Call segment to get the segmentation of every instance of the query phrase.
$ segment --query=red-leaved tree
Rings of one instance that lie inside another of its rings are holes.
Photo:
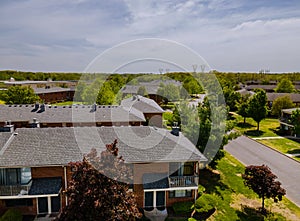
[[[111,144],[106,145],[106,150],[102,152],[99,157],[95,148],[84,158],[82,162],[75,162],[69,163],[73,170],[72,179],[68,188],[65,192],[66,196],[68,196],[68,204],[61,212],[55,220],[58,221],[71,221],[124,220],[133,220],[141,216],[138,209],[135,198],[132,192],[130,192],[128,183],[132,178],[132,174],[130,168],[125,164],[123,159],[118,154],[117,139]]]
[[[262,210],[263,214],[265,212],[264,203],[265,199],[268,198],[273,198],[275,203],[276,202],[281,201],[283,196],[286,194],[286,190],[281,187],[281,183],[277,180],[276,182],[277,176],[272,173],[269,167],[265,165],[259,166],[258,166],[251,165],[246,167],[245,172],[242,176],[244,180],[245,185],[249,187],[251,189],[256,193],[258,194],[259,198],[262,198]]]

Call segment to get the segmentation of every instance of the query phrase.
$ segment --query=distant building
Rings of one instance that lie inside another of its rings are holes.
[[[291,121],[292,112],[300,108],[291,108],[289,109],[282,109],[282,114],[280,120],[280,127],[281,131],[283,131],[285,135],[294,135],[294,126]]]
[[[140,82],[136,85],[125,85],[121,90],[122,96],[125,97],[129,95],[137,95],[137,93],[140,87],[145,87],[147,94],[149,97],[158,103],[161,103],[164,98],[158,94],[158,90],[161,84],[165,85],[172,84],[179,87],[182,86],[182,83],[178,81],[174,80],[152,80],[154,81],[146,82]]]
[[[3,81],[3,82],[7,87],[14,86],[28,86],[34,89],[35,94],[39,96],[41,100],[45,103],[54,103],[66,101],[72,101],[75,93],[75,88],[78,82],[76,81],[53,81],[50,79],[47,81],[15,81],[15,79],[11,77],[9,81]]]
[[[6,81],[2,81],[7,87],[19,85],[20,86],[29,86],[33,88],[45,88],[46,86],[51,87],[65,87],[67,88],[74,87],[77,85],[78,81],[53,81],[50,79],[49,79],[46,81],[34,81],[30,80],[20,81],[15,81],[15,79],[14,78],[10,78],[10,80]]]
[[[69,88],[53,87],[47,86],[44,88],[34,88],[34,91],[36,95],[38,95],[41,100],[45,103],[54,103],[68,101],[72,101],[75,93],[75,88]]]
[[[297,106],[299,106],[300,104],[300,94],[294,93],[266,93],[267,97],[268,103],[269,108],[271,108],[273,103],[276,99],[280,97],[289,96],[292,102]]]
[[[38,122],[39,127],[43,128],[48,127],[63,127],[86,126],[125,126],[129,125],[134,126],[138,126],[146,121],[143,113],[134,108],[129,109],[121,106],[107,105],[81,105],[59,106],[54,106],[41,104],[37,104],[33,105],[0,105],[0,126],[5,126],[9,122],[14,125],[15,128],[28,127],[35,127],[34,121]]]
[[[153,126],[162,127],[162,115],[165,111],[153,100],[139,95],[135,95],[131,97],[123,100],[122,99],[121,106],[131,109],[129,108],[134,108],[140,111],[144,114],[146,121],[145,123],[144,121],[144,125],[148,125]]]

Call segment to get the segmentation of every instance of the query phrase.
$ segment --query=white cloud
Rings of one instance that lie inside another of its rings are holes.
[[[265,65],[274,71],[300,71],[300,63],[296,60],[300,52],[299,25],[300,21],[298,1],[283,2],[275,0],[269,3],[257,1],[235,0],[231,1],[225,0],[164,0],[146,0],[142,1],[126,0],[99,1],[95,0],[56,0],[50,1],[29,0],[25,1],[16,1],[0,2],[0,69],[21,69],[43,71],[82,71],[87,63],[93,59],[97,54],[121,42],[138,38],[153,37],[171,39],[187,45],[206,58],[213,68],[220,70],[233,71],[255,71]]]

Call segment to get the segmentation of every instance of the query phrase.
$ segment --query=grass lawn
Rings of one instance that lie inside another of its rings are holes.
[[[275,139],[257,140],[257,141],[264,144],[281,152],[287,154],[300,154],[300,145],[298,142],[285,138],[281,139]],[[296,160],[300,161],[300,157],[294,157]]]
[[[279,136],[275,133],[278,131],[280,125],[278,119],[271,118],[267,118],[261,121],[260,124],[260,129],[261,130],[257,131],[257,124],[252,118],[248,118],[246,119],[246,123],[244,124],[242,116],[236,115],[232,116],[234,117],[237,123],[235,127],[235,129],[246,135],[250,137],[270,137]]]
[[[221,220],[219,221],[244,220],[254,221],[257,220],[264,220],[258,210],[261,205],[261,201],[254,192],[246,187],[243,182],[241,175],[244,171],[244,166],[229,154],[225,152],[225,157],[218,161],[217,170],[212,170],[204,169],[200,175],[200,184],[206,188],[206,193],[217,195],[219,199],[216,208],[216,212],[207,220]],[[280,220],[300,220],[300,209],[286,198],[284,196],[284,199],[278,203],[274,203],[273,201],[268,199],[265,201],[267,210],[271,211],[273,216],[274,216]]]
[[[3,104],[5,104],[5,102],[1,100],[0,101],[0,105]]]
[[[55,103],[51,105],[64,106],[69,106],[75,104],[82,104],[82,102],[75,102],[71,101],[67,101],[65,102]]]

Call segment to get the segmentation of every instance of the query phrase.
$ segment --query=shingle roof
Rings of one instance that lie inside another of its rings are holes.
[[[0,157],[0,167],[23,166],[65,165],[72,161],[77,161],[82,160],[82,155],[90,152],[91,148],[96,148],[99,154],[105,148],[105,144],[111,143],[116,139],[118,140],[119,152],[128,163],[163,162],[205,161],[206,159],[187,138],[182,135],[174,136],[168,130],[150,127],[138,126],[130,127],[86,127],[64,128],[19,128],[15,131],[19,134],[14,136],[10,144]]]
[[[270,90],[274,90],[276,87],[276,85],[249,85],[245,87],[247,88],[245,89],[250,90],[258,89],[261,88],[259,89]]]
[[[140,111],[144,113],[162,113],[165,111],[153,100],[139,95],[135,95],[131,97],[123,100],[122,99],[121,106],[122,106],[130,108],[133,107]]]
[[[300,110],[300,108],[291,108],[289,109],[282,109],[282,111],[283,113],[292,114],[292,112],[297,110],[298,109]]]
[[[127,85],[125,86],[121,89],[122,93],[127,94],[137,94],[138,90],[141,86],[144,86],[146,90],[147,93],[150,94],[157,94],[157,91],[159,87],[159,85],[138,85],[140,86],[132,85]]]
[[[255,94],[255,92],[246,90],[245,88],[235,91],[239,93],[243,96],[248,95],[253,96],[251,95]]]
[[[77,122],[92,122],[90,123],[97,122],[141,122],[145,121],[143,114],[135,109],[129,110],[123,107],[119,106],[101,105],[97,106],[96,111],[92,112],[92,106],[83,105],[69,106],[46,106],[45,111],[40,113],[40,109],[35,109],[35,105],[0,105],[0,122],[4,122],[10,120],[13,122],[18,122],[22,121],[27,122],[31,122],[35,118],[41,123],[59,123],[64,122],[68,123]]]
[[[266,93],[268,101],[274,101],[276,99],[280,97],[289,96],[293,102],[298,103],[300,102],[300,94],[292,93]]]
[[[144,86],[148,94],[157,94],[157,91],[160,85],[160,84],[169,85],[167,84],[172,84],[176,86],[180,86],[183,84],[179,81],[178,81],[170,79],[166,80],[159,79],[148,82],[139,82],[138,85],[126,85],[121,89],[122,93],[129,94],[137,94],[138,89],[142,86]]]
[[[49,88],[34,88],[34,90],[35,94],[39,94],[52,93],[70,91],[75,91],[75,88],[67,88],[55,87],[51,87]]]

